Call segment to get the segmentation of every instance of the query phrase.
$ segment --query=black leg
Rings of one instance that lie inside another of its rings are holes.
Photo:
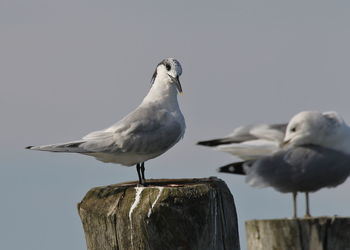
[[[138,176],[139,180],[139,184],[142,184],[142,181],[140,171],[141,167],[139,163],[137,163],[136,166]]]
[[[306,209],[306,212],[305,217],[311,217],[310,211],[309,200],[309,192],[305,192]]]
[[[141,169],[142,179],[145,184],[145,169],[144,162],[142,162],[141,165]]]
[[[296,219],[297,217],[297,192],[293,192],[292,195],[293,193],[293,219]]]

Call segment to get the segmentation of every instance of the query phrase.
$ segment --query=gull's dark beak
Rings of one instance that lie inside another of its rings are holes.
[[[281,147],[285,147],[288,143],[289,145],[290,140],[289,138],[288,140],[284,140],[281,144]]]
[[[179,92],[180,93],[184,92],[182,90],[182,89],[179,79],[178,75],[176,78],[172,76],[169,74],[168,75],[171,79],[173,82],[174,83],[175,83],[177,88]]]

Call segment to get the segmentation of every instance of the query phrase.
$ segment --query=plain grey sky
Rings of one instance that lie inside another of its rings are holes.
[[[146,163],[146,177],[157,178],[200,177],[217,176],[225,180],[234,196],[240,221],[241,243],[244,249],[244,221],[249,219],[291,217],[291,197],[287,194],[281,194],[271,189],[255,189],[246,185],[242,177],[216,173],[216,168],[236,159],[228,155],[195,145],[196,141],[225,135],[239,125],[262,122],[287,122],[292,115],[302,110],[337,110],[349,123],[350,63],[350,1],[184,1],[98,1],[66,0],[58,1],[36,0],[0,0],[0,70],[1,158],[0,189],[1,194],[0,221],[0,249],[56,250],[61,249],[85,249],[85,239],[75,206],[91,187],[137,179],[135,169],[109,164],[104,164],[86,156],[26,151],[24,146],[60,142],[79,138],[91,131],[104,128],[117,121],[138,105],[149,89],[151,76],[158,62],[167,57],[176,57],[183,65],[183,74],[181,80],[185,94],[178,98],[187,123],[185,138],[167,153]],[[326,189],[311,195],[312,215],[336,215],[348,216],[350,212],[349,192],[350,180],[336,189]],[[299,199],[299,214],[304,214],[304,199]]]

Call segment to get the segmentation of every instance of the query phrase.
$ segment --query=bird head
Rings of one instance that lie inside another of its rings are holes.
[[[304,111],[297,114],[292,118],[288,124],[286,132],[283,143],[284,146],[297,146],[309,144],[317,145],[322,146],[329,147],[333,144],[340,139],[342,129],[345,125],[344,120],[335,112],[330,112],[322,113],[314,111]]]
[[[152,77],[151,84],[153,84],[156,80],[160,80],[165,82],[166,83],[174,84],[176,87],[179,93],[182,93],[182,87],[179,78],[181,76],[182,72],[182,68],[180,64],[176,59],[172,58],[166,58],[159,63]]]

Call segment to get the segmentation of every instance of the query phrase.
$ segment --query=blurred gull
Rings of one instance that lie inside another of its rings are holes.
[[[40,146],[29,146],[27,149],[56,152],[66,152],[79,153],[91,156],[103,162],[118,163],[127,166],[136,165],[139,180],[140,184],[145,182],[144,169],[144,162],[162,154],[172,147],[183,137],[185,130],[185,121],[178,104],[177,96],[177,92],[182,92],[182,88],[179,80],[182,70],[180,63],[176,60],[172,58],[166,58],[158,64],[151,81],[151,87],[148,93],[139,106],[133,111],[118,122],[106,129],[93,132],[78,140],[65,143],[55,144]]]
[[[304,111],[294,116],[289,123],[286,129],[284,139],[279,145],[279,149],[269,155],[259,157],[242,162],[238,162],[221,167],[218,171],[246,175],[246,182],[250,185],[256,187],[272,187],[281,192],[289,192],[293,193],[293,217],[297,217],[296,208],[296,198],[297,192],[305,192],[306,202],[306,216],[310,216],[309,198],[308,193],[313,192],[325,187],[334,187],[344,182],[350,174],[350,128],[336,112],[328,112],[322,113],[311,111]]]

